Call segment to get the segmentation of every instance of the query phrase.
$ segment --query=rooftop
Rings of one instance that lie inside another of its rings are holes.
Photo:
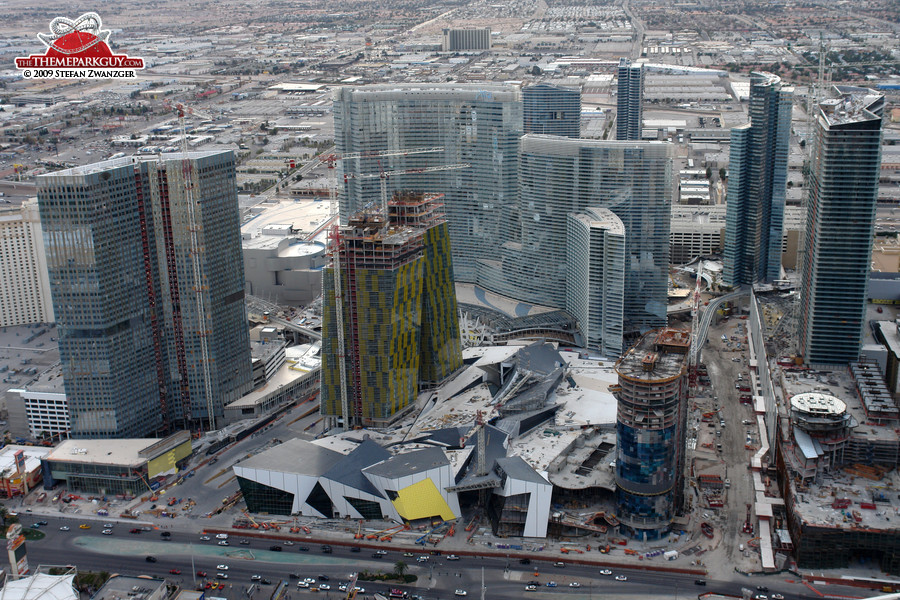
[[[116,575],[109,579],[92,598],[92,600],[144,600],[157,593],[166,585],[164,580],[145,576],[139,577]]]
[[[690,331],[666,328],[647,332],[619,361],[615,367],[619,375],[630,379],[648,382],[653,381],[674,378],[685,372],[687,367],[687,351],[689,347]]]
[[[73,463],[112,465],[120,465],[137,467],[149,461],[147,456],[141,456],[141,452],[164,440],[155,438],[142,438],[138,439],[90,439],[65,440],[45,457],[49,461],[59,461]]]
[[[33,575],[16,580],[7,579],[6,583],[0,592],[0,600],[78,600],[79,594],[73,587],[74,573],[56,576],[43,573],[37,573]]]
[[[49,178],[66,177],[83,177],[113,169],[131,165],[140,162],[160,162],[167,163],[185,159],[194,160],[225,153],[221,150],[210,150],[208,151],[196,151],[184,153],[167,153],[163,155],[136,155],[117,158],[57,171],[47,174],[38,176],[38,181]]]
[[[292,439],[235,464],[235,472],[240,475],[239,469],[259,469],[319,477],[326,473],[344,459],[344,455],[335,451],[301,439]]]
[[[19,450],[23,450],[25,457],[25,468],[26,472],[32,472],[41,467],[41,459],[46,458],[52,450],[44,447],[30,446],[6,445],[0,452],[0,474],[11,474],[15,472],[15,453]]]
[[[807,413],[823,415],[825,414],[836,415],[843,413],[846,409],[846,403],[831,395],[814,392],[808,392],[795,395],[791,398],[791,409]]]

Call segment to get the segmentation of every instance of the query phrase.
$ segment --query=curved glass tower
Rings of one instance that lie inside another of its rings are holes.
[[[647,333],[616,365],[620,390],[618,394],[616,480],[617,485],[618,517],[624,532],[637,538],[656,539],[666,534],[683,501],[685,428],[687,396],[687,355],[690,345],[690,331],[667,328]]]

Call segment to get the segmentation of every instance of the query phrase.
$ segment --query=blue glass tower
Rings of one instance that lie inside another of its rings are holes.
[[[225,405],[249,391],[252,385],[249,340],[244,303],[243,271],[233,154],[229,151],[166,155],[165,159],[128,157],[56,172],[38,178],[38,198],[46,248],[52,299],[56,313],[62,367],[73,437],[140,437],[187,427],[194,423],[223,415]],[[191,238],[198,235],[200,257],[195,271]],[[194,201],[194,227],[189,216],[189,197]],[[204,366],[211,376],[207,387]]]
[[[656,539],[666,534],[684,502],[685,437],[687,406],[687,353],[690,346],[690,331],[667,328],[646,333],[618,362],[616,368],[620,390],[617,394],[617,442],[616,475],[618,509],[617,516],[625,533],[637,538]]]
[[[644,76],[643,64],[634,65],[627,58],[621,58],[618,66],[616,139],[622,141],[640,141],[642,132],[642,111]]]
[[[338,89],[334,97],[335,142],[338,153],[390,153],[422,147],[442,148],[439,152],[409,155],[371,156],[341,161],[345,182],[340,197],[341,223],[364,207],[381,202],[381,180],[376,176],[381,172],[444,166],[463,163],[471,165],[466,169],[394,175],[386,183],[387,198],[397,191],[419,190],[444,195],[445,211],[449,227],[456,281],[476,283],[477,260],[484,256],[485,249],[493,248],[516,234],[518,219],[515,209],[518,141],[522,133],[522,102],[519,87],[497,85],[426,84],[392,84]]]
[[[780,279],[782,241],[793,88],[783,87],[779,77],[766,73],[753,73],[751,79],[749,111],[750,123],[731,130],[731,137],[727,199],[723,280],[726,285],[736,286]]]
[[[815,112],[815,146],[812,156],[801,285],[799,340],[800,350],[806,362],[819,365],[844,365],[858,359],[864,326],[881,158],[882,121],[885,102],[884,96],[874,90],[847,86],[835,86],[831,98],[821,102]]]
[[[580,88],[575,87],[554,85],[546,83],[542,83],[526,87],[522,91],[524,111],[524,132],[576,138],[580,138],[581,96]]]

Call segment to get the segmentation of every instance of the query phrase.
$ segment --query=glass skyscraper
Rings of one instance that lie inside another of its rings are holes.
[[[183,428],[200,421],[210,422],[208,408],[221,418],[225,405],[249,391],[252,385],[248,328],[244,303],[244,282],[233,154],[229,151],[170,154],[162,158],[127,157],[61,171],[38,177],[38,198],[46,248],[50,285],[59,334],[60,355],[72,426],[71,437],[141,437]],[[199,281],[192,255],[192,235],[196,235],[199,260]],[[194,228],[189,215],[188,197],[194,198]],[[204,376],[204,362],[210,373],[209,395]]]
[[[730,155],[728,177],[723,279],[727,286],[736,286],[780,279],[784,213],[793,87],[783,87],[779,77],[766,73],[752,73],[749,107],[750,123],[731,130]]]
[[[616,139],[622,141],[640,141],[642,132],[642,111],[644,76],[643,64],[634,65],[627,58],[621,58],[618,66]]]
[[[566,308],[577,320],[580,325],[588,347],[598,349],[606,356],[619,356],[623,350],[623,326],[625,263],[625,230],[621,220],[607,208],[589,208],[580,213],[569,213],[567,219],[567,240]]]
[[[578,138],[580,137],[581,99],[580,89],[576,87],[555,85],[543,83],[525,87],[522,92],[524,111],[524,132]]]
[[[466,163],[468,168],[443,171],[392,175],[385,181],[388,198],[395,191],[419,190],[430,193],[443,193],[447,220],[449,224],[456,281],[475,283],[477,278],[477,261],[487,249],[496,247],[499,240],[508,239],[517,228],[518,216],[515,211],[518,139],[522,134],[522,101],[519,87],[488,84],[385,84],[336,90],[334,98],[335,142],[338,153],[389,153],[424,147],[442,148],[439,152],[409,155],[371,156],[340,161],[346,183],[340,193],[340,211],[342,223],[362,208],[381,203],[381,182],[378,173]]]
[[[672,145],[664,142],[623,142],[565,138],[530,134],[522,137],[520,151],[519,197],[521,221],[521,232],[516,243],[506,244],[502,252],[504,285],[487,286],[527,302],[559,308],[567,308],[567,215],[591,208],[607,208],[620,219],[625,231],[624,260],[624,317],[623,330],[626,335],[664,326],[666,322],[669,227],[673,190]]]
[[[821,365],[842,365],[858,359],[864,324],[881,159],[882,122],[885,98],[874,90],[848,86],[834,86],[832,97],[820,102],[815,113],[815,144],[811,162],[801,286],[799,338],[800,350],[806,362]]]

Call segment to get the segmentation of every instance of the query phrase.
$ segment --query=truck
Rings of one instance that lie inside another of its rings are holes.
[[[677,550],[669,550],[671,551],[666,551],[664,554],[664,558],[669,561],[675,560],[678,558],[679,554]]]

